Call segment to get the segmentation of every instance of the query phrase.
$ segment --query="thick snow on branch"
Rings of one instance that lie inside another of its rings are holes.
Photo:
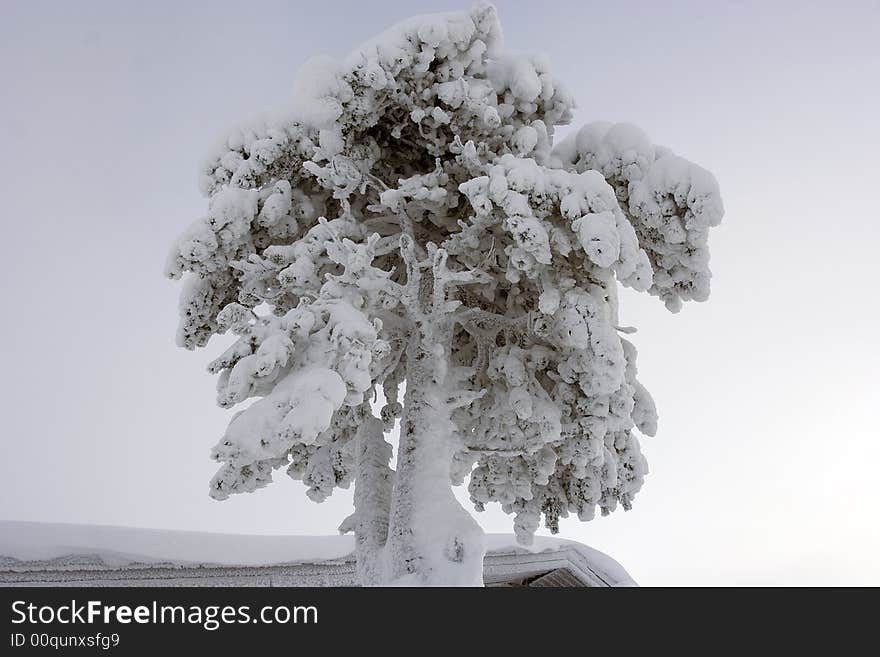
[[[664,148],[653,145],[640,129],[632,125],[598,122],[587,125],[561,142],[554,150],[554,157],[559,165],[579,171],[599,171],[614,188],[622,209],[638,237],[639,243],[649,256],[654,275],[650,292],[664,300],[669,310],[678,311],[683,300],[705,301],[708,297],[710,279],[708,241],[709,228],[719,224],[723,215],[723,207],[717,183],[711,173]]]
[[[417,17],[399,24],[342,60],[313,58],[300,71],[287,109],[232,131],[206,162],[202,180],[209,207],[177,240],[168,258],[167,275],[184,278],[177,343],[189,349],[206,345],[213,334],[232,333],[238,340],[208,366],[218,376],[218,404],[231,408],[245,403],[211,454],[223,464],[210,489],[217,499],[265,486],[278,467],[304,482],[317,502],[356,479],[375,492],[359,491],[357,516],[343,526],[364,531],[362,545],[380,545],[388,525],[387,504],[401,506],[420,471],[439,481],[465,481],[477,508],[496,501],[513,516],[519,540],[527,543],[542,519],[555,532],[560,518],[573,513],[585,520],[631,504],[647,472],[636,432],[653,435],[658,427],[654,402],[636,376],[636,348],[620,336],[617,301],[620,284],[658,296],[674,311],[686,300],[704,300],[709,293],[708,234],[724,214],[717,185],[710,173],[654,144],[637,127],[593,122],[554,146],[555,126],[570,122],[574,102],[542,56],[506,51],[494,7],[482,3],[468,12]],[[443,427],[436,437],[411,435],[397,478],[386,470],[388,453],[379,435],[403,416],[405,427]],[[460,546],[461,531],[445,548],[448,560],[473,560],[475,555]],[[387,402],[374,422],[368,409],[380,386]],[[394,536],[405,536],[399,515],[391,514]],[[415,574],[425,554],[405,557]],[[440,470],[418,465],[440,454]],[[423,485],[425,499],[445,499]],[[382,579],[375,558],[368,577]]]

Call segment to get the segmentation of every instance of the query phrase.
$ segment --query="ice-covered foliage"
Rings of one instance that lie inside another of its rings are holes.
[[[712,174],[695,164],[675,155],[667,148],[654,145],[640,129],[632,125],[595,122],[587,125],[558,144],[554,150],[554,156],[559,166],[578,171],[598,171],[614,189],[620,208],[635,231],[640,245],[649,256],[653,272],[653,282],[649,292],[663,299],[670,311],[678,311],[685,300],[705,301],[708,297],[710,273],[708,268],[709,254],[707,243],[709,228],[719,224],[724,213],[717,184]]]
[[[365,583],[478,583],[482,553],[479,528],[454,500],[449,485],[467,480],[476,508],[497,501],[514,519],[518,539],[528,544],[542,517],[552,531],[571,512],[584,520],[631,504],[648,470],[635,432],[654,435],[658,421],[652,398],[636,378],[636,350],[618,328],[617,285],[655,294],[676,311],[684,300],[705,300],[709,290],[707,236],[724,212],[712,174],[650,142],[635,126],[591,123],[554,147],[554,127],[570,122],[573,100],[542,57],[505,51],[495,9],[485,3],[468,12],[420,17],[401,23],[343,60],[311,59],[300,71],[288,110],[232,132],[204,167],[203,188],[210,197],[207,214],[182,233],[169,258],[168,275],[186,278],[181,297],[178,343],[189,349],[205,345],[212,335],[231,332],[238,340],[208,368],[218,375],[218,404],[227,408],[257,399],[235,415],[212,455],[223,464],[210,486],[216,499],[266,486],[278,467],[304,482],[316,502],[356,480],[355,513],[342,527],[357,533]],[[401,435],[396,471],[388,469],[389,449],[382,436],[400,417]],[[380,386],[387,402],[376,419],[369,406]]]

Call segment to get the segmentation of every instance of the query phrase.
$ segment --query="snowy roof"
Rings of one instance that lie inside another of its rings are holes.
[[[352,585],[354,581],[354,540],[350,536],[244,535],[109,526],[0,521],[0,583],[76,584],[81,583],[126,585],[129,580],[150,580],[151,585],[160,580],[173,580],[175,585],[204,584],[206,575],[213,578],[211,583],[259,585],[259,578],[277,585]],[[487,537],[487,553],[484,565],[486,583],[500,585],[561,573],[566,583],[590,586],[631,586],[635,584],[623,567],[607,555],[577,542],[539,536],[529,548],[517,545],[512,535],[491,534]]]

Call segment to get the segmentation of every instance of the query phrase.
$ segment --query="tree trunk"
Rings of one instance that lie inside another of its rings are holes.
[[[451,421],[445,386],[450,330],[426,322],[413,337],[407,351],[407,377],[397,463],[396,479],[392,500],[389,537],[387,550],[389,583],[393,585],[432,585],[481,586],[484,550],[484,533],[468,512],[459,504],[452,491],[450,468],[455,446],[454,425]]]
[[[384,550],[388,536],[389,516],[394,473],[389,466],[391,447],[385,440],[382,421],[369,414],[358,429],[356,440],[357,474],[354,493],[356,556],[358,580],[362,586],[373,586],[383,584],[387,579],[384,564]]]

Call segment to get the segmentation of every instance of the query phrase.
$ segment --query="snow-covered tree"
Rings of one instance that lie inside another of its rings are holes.
[[[203,187],[210,199],[207,213],[184,232],[173,248],[166,273],[175,279],[187,272],[181,299],[178,344],[189,349],[204,346],[212,335],[232,332],[238,340],[208,367],[218,375],[218,404],[227,408],[257,398],[234,416],[211,456],[223,464],[209,488],[216,499],[266,486],[278,468],[304,483],[315,502],[355,482],[354,513],[340,529],[356,533],[359,571],[364,584],[478,584],[482,582],[483,532],[452,494],[452,485],[467,481],[477,510],[494,501],[513,516],[517,538],[527,544],[542,520],[555,533],[560,518],[574,513],[583,521],[631,504],[647,470],[635,431],[653,436],[658,418],[651,397],[636,377],[636,350],[618,324],[618,284],[655,295],[675,312],[684,300],[705,300],[709,291],[707,236],[724,214],[713,175],[654,143],[632,125],[592,122],[554,146],[554,127],[569,123],[574,102],[542,57],[504,51],[495,8],[483,3],[469,12],[420,17],[401,23],[341,61],[314,59],[299,72],[291,108],[231,133],[204,168]],[[395,470],[385,436],[399,419],[400,435]],[[385,402],[377,418],[372,409],[380,391]]]

